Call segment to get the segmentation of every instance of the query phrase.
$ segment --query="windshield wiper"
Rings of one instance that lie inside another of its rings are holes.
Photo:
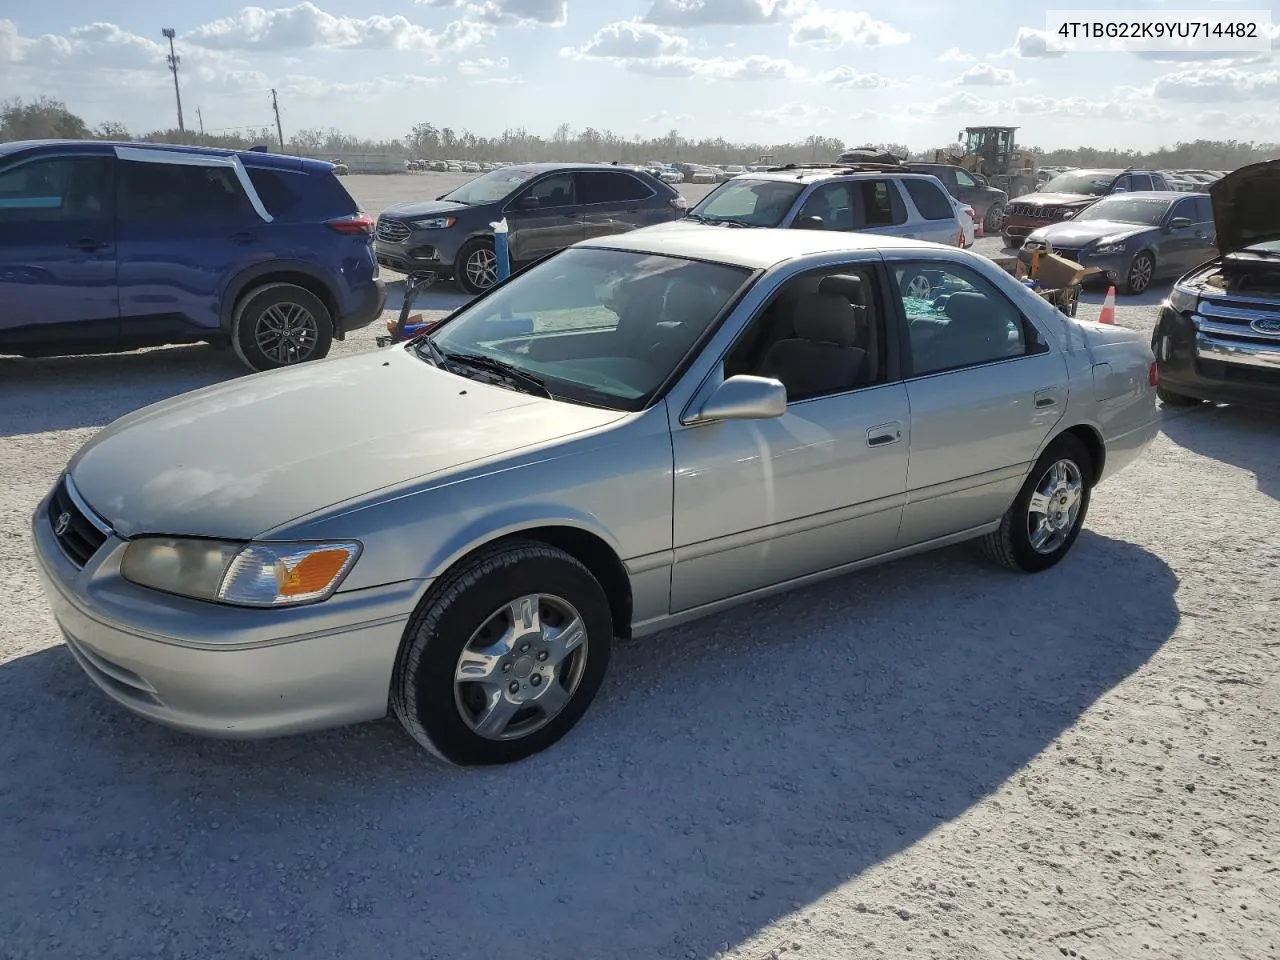
[[[514,384],[521,384],[526,388],[526,392],[536,393],[550,399],[555,399],[542,379],[511,364],[485,355],[464,353],[449,353],[445,355],[448,361],[465,365],[501,375]]]
[[[430,335],[426,335],[410,342],[415,352],[420,358],[429,360],[437,367],[444,369],[447,362],[447,357],[434,342]]]

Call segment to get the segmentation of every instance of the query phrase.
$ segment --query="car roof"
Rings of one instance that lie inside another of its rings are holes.
[[[333,167],[328,161],[271,153],[262,151],[147,142],[95,140],[46,139],[40,140],[17,141],[0,144],[0,155],[52,147],[75,150],[96,151],[104,147],[114,148],[118,147],[220,157],[238,156],[247,166],[318,170]]]
[[[916,249],[939,246],[890,236],[863,234],[850,232],[753,228],[742,229],[675,221],[611,236],[594,238],[580,242],[575,246],[602,248],[673,256],[721,263],[755,269],[764,269],[781,262],[801,257],[826,253]]]
[[[882,169],[853,169],[848,165],[836,165],[820,168],[798,168],[787,170],[772,169],[753,172],[741,179],[760,179],[806,183],[825,179],[893,176],[891,177],[920,177],[932,175],[920,170],[911,170],[889,167]]]
[[[1210,196],[1205,192],[1157,191],[1134,191],[1110,194],[1105,198],[1099,199],[1144,199],[1169,200]]]

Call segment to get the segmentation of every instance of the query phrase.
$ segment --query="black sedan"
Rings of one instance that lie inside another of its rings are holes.
[[[603,164],[542,163],[503,167],[484,174],[435,200],[389,207],[378,218],[375,233],[375,251],[378,264],[400,273],[434,272],[441,278],[455,278],[468,293],[480,293],[499,279],[492,224],[506,219],[511,269],[516,270],[584,239],[616,234],[684,217],[688,202],[673,188],[645,171]]]
[[[1104,280],[1117,284],[1125,294],[1142,294],[1155,279],[1177,277],[1216,254],[1212,204],[1207,194],[1155,191],[1114,194],[1099,199],[1071,219],[1037,229],[1026,238],[1026,250],[1053,248],[1053,252],[1088,267],[1098,267]]]

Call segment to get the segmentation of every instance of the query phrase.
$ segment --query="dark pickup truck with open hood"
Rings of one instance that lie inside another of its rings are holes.
[[[1204,401],[1235,403],[1280,409],[1280,160],[1247,165],[1210,185],[1219,256],[1193,269],[1176,282],[1159,315],[1151,343],[1158,367],[1160,400],[1169,405],[1191,406]]]

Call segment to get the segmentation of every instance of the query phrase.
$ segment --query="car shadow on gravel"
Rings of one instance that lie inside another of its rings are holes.
[[[1178,624],[1175,575],[1159,558],[1136,546],[1085,531],[1066,562],[1037,578],[1003,573],[962,547],[869,570],[618,647],[606,689],[577,731],[548,752],[516,766],[468,772],[436,768],[389,720],[318,735],[254,743],[197,740],[135,718],[105,701],[60,645],[0,666],[0,903],[0,942],[20,956],[190,957],[326,956],[468,960],[503,955],[612,958],[705,958],[778,923],[779,936],[804,921],[787,916],[960,816],[1046,750],[1062,750],[1064,732],[1157,652]],[[865,904],[874,913],[906,909],[888,899]]]
[[[0,437],[102,426],[143,406],[169,397],[246,374],[232,350],[220,350],[201,344],[123,353],[51,358],[0,358]]]
[[[1181,410],[1172,415],[1170,408],[1165,408],[1161,429],[1176,444],[1210,459],[1233,465],[1255,474],[1258,490],[1275,500],[1280,500],[1280,458],[1277,454],[1277,442],[1280,438],[1280,425],[1274,413],[1236,405],[1204,404],[1198,407]]]

